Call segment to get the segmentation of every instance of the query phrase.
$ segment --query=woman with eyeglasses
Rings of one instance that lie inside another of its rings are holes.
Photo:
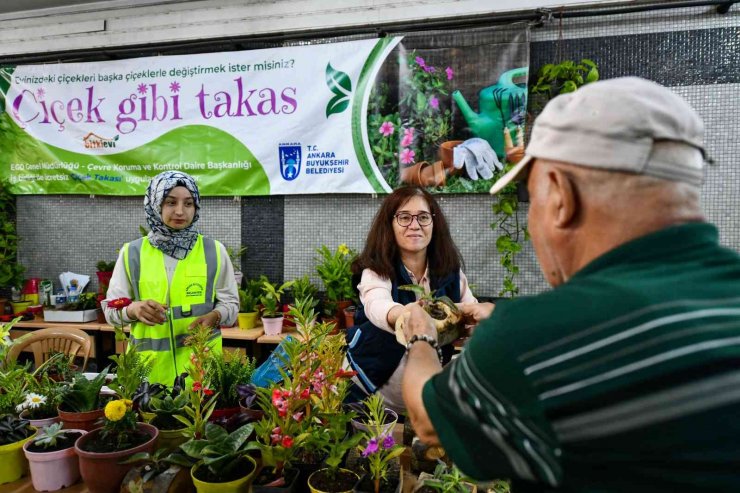
[[[461,270],[462,258],[452,239],[442,210],[429,192],[420,187],[401,187],[386,197],[374,219],[363,251],[353,264],[353,281],[359,292],[360,303],[355,316],[355,325],[347,331],[348,348],[346,366],[357,371],[349,400],[358,400],[369,394],[380,392],[385,399],[386,406],[398,411],[405,410],[401,393],[401,381],[405,363],[405,347],[397,342],[394,329],[396,321],[403,313],[407,305],[418,302],[415,292],[397,289],[402,285],[417,284],[439,296],[445,295],[458,303],[473,303],[477,301],[470,290],[466,277]],[[452,356],[453,348],[450,344],[442,349],[445,362]]]

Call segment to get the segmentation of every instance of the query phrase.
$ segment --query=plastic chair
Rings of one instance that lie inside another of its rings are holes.
[[[20,354],[25,349],[30,348],[34,354],[34,361],[37,368],[47,360],[50,352],[61,352],[83,358],[83,362],[80,372],[85,370],[92,346],[91,340],[84,331],[73,328],[46,328],[37,330],[18,339],[9,352],[8,357],[9,362],[15,362]]]

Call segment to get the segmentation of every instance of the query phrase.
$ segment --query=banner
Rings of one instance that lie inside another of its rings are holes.
[[[165,170],[182,170],[194,176],[203,195],[228,196],[329,193],[385,193],[404,183],[417,183],[441,192],[484,191],[499,172],[497,165],[523,143],[528,61],[528,33],[525,28],[439,33],[245,51],[141,58],[118,61],[2,67],[0,74],[0,177],[15,194],[66,194],[143,195],[150,178]]]

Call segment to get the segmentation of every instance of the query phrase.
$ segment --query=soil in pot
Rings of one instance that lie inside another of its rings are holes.
[[[80,447],[83,451],[95,453],[108,453],[121,451],[118,448],[114,437],[110,436],[104,439],[98,434],[95,440],[91,440],[85,443]],[[129,449],[137,447],[152,439],[152,435],[140,429],[138,429],[133,433],[131,435],[131,442],[126,449]]]
[[[311,475],[309,479],[311,487],[316,490],[324,492],[342,492],[351,491],[358,480],[358,476],[354,473],[350,471],[342,469],[337,470],[333,478],[331,477],[328,469],[323,469],[317,471]]]
[[[35,445],[34,443],[29,444],[26,448],[29,452],[36,453],[48,453],[66,449],[74,446],[75,441],[83,434],[79,432],[70,432],[63,435],[63,436],[57,439],[57,444],[52,447],[46,448],[42,446]]]
[[[209,483],[224,483],[239,480],[251,474],[255,467],[254,463],[245,458],[241,458],[236,466],[226,475],[215,475],[210,471],[208,467],[202,466],[197,467],[193,472],[193,476],[198,480]]]

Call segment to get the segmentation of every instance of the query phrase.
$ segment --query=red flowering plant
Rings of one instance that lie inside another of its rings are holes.
[[[114,325],[116,341],[126,343],[122,353],[108,357],[116,364],[115,370],[116,378],[107,385],[122,399],[131,400],[142,382],[147,379],[153,367],[155,360],[151,357],[144,357],[138,351],[138,345],[133,343],[126,334],[124,329],[123,312],[132,302],[130,298],[118,298],[107,302],[107,306],[118,311],[119,323]]]
[[[193,382],[187,391],[189,398],[189,403],[184,409],[185,415],[177,415],[174,417],[187,426],[182,433],[187,437],[198,440],[205,436],[207,422],[216,405],[218,394],[211,388],[211,384],[207,371],[209,361],[211,357],[211,327],[199,324],[190,330],[189,336],[185,339],[185,345],[191,348],[190,362],[188,372]]]

